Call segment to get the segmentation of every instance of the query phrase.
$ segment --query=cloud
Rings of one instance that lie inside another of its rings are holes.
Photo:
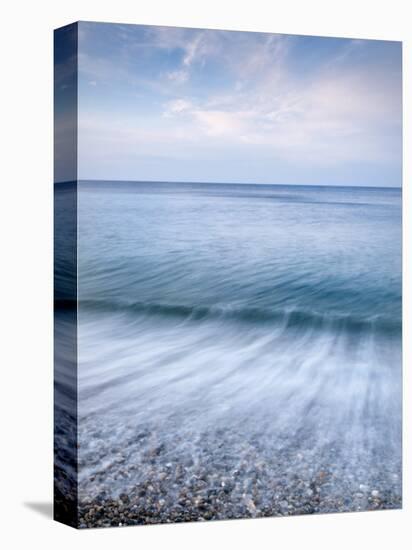
[[[164,116],[169,117],[173,115],[189,111],[193,108],[191,102],[185,99],[175,99],[165,104],[165,109],[163,113]]]
[[[242,63],[236,66],[237,79],[233,80],[232,85],[196,100],[176,99],[168,104],[167,111],[170,116],[175,116],[176,125],[183,116],[186,124],[189,117],[192,125],[190,136],[204,136],[205,140],[218,138],[232,145],[245,143],[257,145],[284,159],[296,157],[320,164],[367,161],[380,163],[397,157],[396,147],[389,143],[391,135],[398,133],[400,139],[401,106],[397,82],[382,78],[382,71],[380,67],[351,66],[347,61],[364,44],[357,41],[349,41],[333,56],[328,56],[327,61],[303,78],[289,67],[289,63],[293,41],[269,35],[264,41],[253,42],[247,56],[242,57]]]
[[[177,71],[173,71],[166,73],[166,75],[169,80],[178,84],[182,84],[186,82],[188,80],[189,76],[189,75],[188,71],[182,70],[175,70]]]
[[[188,43],[185,47],[186,52],[183,59],[183,65],[189,67],[193,63],[196,58],[196,56],[201,49],[201,45],[203,37],[203,33],[198,33],[200,34],[195,35],[194,39]]]
[[[225,136],[234,139],[236,138],[241,140],[243,135],[247,132],[250,126],[253,122],[255,113],[246,111],[245,112],[239,111],[229,112],[231,111],[207,110],[192,110],[191,113],[195,119],[200,125],[203,131],[206,135],[211,137],[220,136]]]
[[[111,38],[102,54],[93,50],[94,40],[83,31],[83,43],[91,45],[81,49],[79,61],[82,82],[105,84],[80,117],[79,124],[87,151],[103,146],[107,154],[133,157],[134,151],[160,151],[164,158],[184,158],[190,154],[192,159],[210,159],[217,154],[242,159],[249,155],[265,164],[269,158],[281,162],[294,163],[338,169],[348,163],[395,163],[399,161],[401,145],[400,57],[383,43],[367,41],[320,39],[267,34],[151,27],[118,26],[116,38]],[[89,84],[87,93],[93,98],[93,86]]]
[[[384,145],[387,139],[385,128],[390,131],[390,122],[385,121],[389,112],[396,112],[396,105],[392,105],[382,90],[373,91],[369,82],[361,78],[335,78],[324,75],[303,89],[292,86],[290,82],[282,82],[286,89],[280,93],[274,93],[265,86],[254,89],[253,93],[243,94],[234,90],[231,95],[209,98],[203,102],[194,103],[186,99],[176,99],[166,104],[165,115],[174,118],[176,125],[190,121],[191,127],[190,136],[202,137],[206,140],[218,138],[223,139],[229,144],[246,143],[258,145],[287,160],[295,156],[317,163],[327,163],[351,161],[375,161],[379,163],[391,157],[393,151]]]

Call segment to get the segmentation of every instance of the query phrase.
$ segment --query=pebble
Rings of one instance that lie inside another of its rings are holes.
[[[222,432],[217,446],[215,439],[205,436],[200,443],[192,442],[189,437],[182,441],[184,451],[168,438],[163,444],[147,430],[147,435],[139,440],[140,449],[120,456],[117,448],[113,460],[105,470],[96,470],[84,481],[80,482],[79,524],[80,528],[212,520],[249,517],[264,517],[363,510],[400,508],[402,502],[398,474],[390,470],[390,464],[385,461],[385,469],[368,470],[360,465],[354,465],[351,472],[344,472],[334,457],[328,456],[328,460],[309,451],[291,447],[289,441],[285,440],[285,454],[275,452],[258,438],[252,442]]]

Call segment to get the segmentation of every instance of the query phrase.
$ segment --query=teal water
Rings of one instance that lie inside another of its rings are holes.
[[[115,495],[155,475],[164,463],[178,463],[190,457],[191,476],[197,467],[214,469],[210,456],[229,472],[241,464],[261,460],[266,464],[268,478],[286,479],[290,475],[310,476],[327,467],[335,477],[328,495],[353,495],[360,483],[400,498],[401,428],[401,191],[397,189],[158,183],[79,182],[78,207],[79,379],[80,479],[83,496]],[[149,470],[146,459],[154,439],[165,447]],[[273,498],[262,489],[262,500]],[[352,500],[345,509],[357,509]]]

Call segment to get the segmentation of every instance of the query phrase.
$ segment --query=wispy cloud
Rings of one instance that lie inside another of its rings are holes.
[[[85,111],[79,122],[87,150],[102,142],[102,135],[117,152],[119,142],[130,160],[137,145],[146,149],[160,147],[165,158],[184,158],[186,150],[201,163],[226,150],[229,163],[237,156],[259,158],[273,172],[275,166],[296,162],[317,170],[323,167],[331,174],[345,164],[370,164],[394,166],[398,170],[400,155],[401,117],[400,50],[395,43],[348,40],[319,39],[278,35],[154,27],[117,26],[106,44],[95,27],[84,33],[79,63],[82,77],[89,85],[84,94]],[[87,99],[96,87],[96,107]],[[103,46],[96,46],[96,32]],[[105,84],[104,91],[98,89],[101,82]]]
[[[246,84],[246,89],[235,85],[227,94],[213,94],[195,103],[186,99],[180,98],[167,103],[165,113],[176,118],[176,125],[183,116],[186,122],[189,115],[193,123],[192,134],[203,134],[207,137],[224,137],[233,143],[240,142],[253,143],[271,149],[277,154],[290,158],[296,155],[301,159],[310,157],[313,162],[330,164],[334,161],[375,161],[380,163],[392,155],[393,151],[384,147],[387,136],[385,129],[398,126],[400,119],[400,103],[392,84],[383,81],[378,73],[373,74],[345,69],[340,72],[335,68],[352,49],[351,43],[344,54],[338,53],[335,64],[331,59],[313,75],[303,81],[288,71],[287,64],[281,66],[271,55],[265,58],[266,44],[261,57],[256,50],[250,56],[260,60],[260,78],[254,80],[252,87]],[[253,63],[247,63],[244,78],[251,71],[257,71]],[[282,46],[282,60],[288,55]]]
[[[203,33],[199,33],[195,35],[193,40],[188,43],[185,47],[186,52],[183,58],[183,65],[189,67],[196,58],[197,54],[202,51],[201,45],[203,37]]]
[[[189,76],[189,75],[188,71],[182,70],[175,70],[177,71],[173,71],[166,73],[166,75],[169,80],[178,84],[182,84],[186,82],[188,80]]]

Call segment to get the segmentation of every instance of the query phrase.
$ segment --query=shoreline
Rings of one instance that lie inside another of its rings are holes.
[[[296,441],[287,448],[275,448],[256,438],[254,442],[243,440],[230,441],[230,435],[217,431],[212,439],[204,433],[199,446],[184,450],[174,441],[165,442],[162,438],[151,439],[146,447],[140,439],[143,451],[129,455],[119,448],[113,449],[115,458],[110,466],[83,479],[79,486],[79,528],[168,523],[195,521],[293,516],[298,515],[397,509],[402,507],[402,480],[399,459],[380,450],[380,461],[371,465],[372,455],[366,455],[351,463],[344,463],[343,449],[328,445],[316,450],[303,448],[302,441]]]

